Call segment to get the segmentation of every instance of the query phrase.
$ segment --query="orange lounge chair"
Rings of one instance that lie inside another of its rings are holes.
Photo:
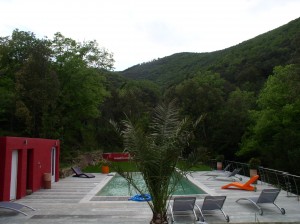
[[[231,187],[237,188],[243,190],[252,191],[256,191],[256,187],[250,185],[253,183],[259,178],[259,175],[256,175],[249,179],[246,183],[234,182],[231,183],[223,186],[220,188],[225,189],[232,189]]]

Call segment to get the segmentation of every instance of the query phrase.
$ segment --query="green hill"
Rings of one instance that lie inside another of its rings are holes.
[[[247,86],[251,89],[259,89],[266,78],[272,71],[273,67],[279,65],[285,65],[291,63],[299,62],[300,54],[300,17],[278,28],[241,43],[235,46],[226,49],[208,53],[191,53],[185,52],[176,54],[148,62],[136,65],[119,73],[127,78],[136,79],[145,79],[150,80],[165,87],[178,83],[188,77],[193,76],[200,71],[207,70],[220,73],[221,76],[237,86]]]

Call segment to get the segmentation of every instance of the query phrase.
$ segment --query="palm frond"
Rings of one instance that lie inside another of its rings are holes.
[[[189,120],[185,118],[180,121],[179,112],[175,105],[175,101],[169,102],[171,103],[158,105],[154,110],[153,117],[148,130],[146,131],[131,122],[128,118],[121,123],[124,129],[120,132],[123,138],[125,149],[127,151],[133,156],[133,160],[141,173],[146,184],[148,192],[144,192],[146,189],[140,189],[130,174],[122,173],[120,170],[120,173],[140,193],[150,193],[153,200],[148,202],[153,214],[159,214],[165,217],[169,197],[173,194],[176,185],[182,177],[176,170],[176,166],[185,144],[188,144],[191,137],[191,133],[190,129],[194,127]],[[198,124],[202,120],[202,116],[194,123]],[[112,121],[111,123],[116,127],[116,125]]]
[[[121,129],[118,124],[119,123],[117,123],[114,121],[110,119],[109,122],[114,128],[114,129],[117,133],[118,134],[121,136],[122,136]]]
[[[179,112],[175,105],[174,101],[170,102],[172,103],[158,105],[154,110],[154,114],[150,127],[152,131],[152,135],[154,136],[158,136],[162,137],[167,138],[170,136],[174,135],[174,131],[178,125],[179,121],[180,123],[178,112]]]

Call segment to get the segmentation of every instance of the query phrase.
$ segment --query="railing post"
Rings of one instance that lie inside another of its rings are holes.
[[[293,175],[294,184],[295,182],[295,186],[297,198],[298,202],[299,200],[299,193],[297,183],[294,176]]]
[[[287,190],[287,196],[289,196],[289,195],[292,191],[292,189],[291,184],[289,180],[288,173],[287,172],[283,172],[282,174],[285,182],[286,192]]]
[[[264,170],[262,166],[259,166],[258,169],[258,173],[260,177],[261,182],[261,186],[263,183],[266,183]]]

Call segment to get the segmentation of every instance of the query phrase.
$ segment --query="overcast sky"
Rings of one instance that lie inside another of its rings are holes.
[[[300,17],[300,0],[0,0],[0,36],[10,36],[14,29],[33,32],[39,37],[47,36],[51,40],[55,32],[60,32],[65,36],[80,42],[87,40],[97,40],[100,46],[105,48],[114,54],[115,64],[115,70],[120,71],[137,64],[181,52],[209,52],[226,48],[232,46],[278,27]]]

